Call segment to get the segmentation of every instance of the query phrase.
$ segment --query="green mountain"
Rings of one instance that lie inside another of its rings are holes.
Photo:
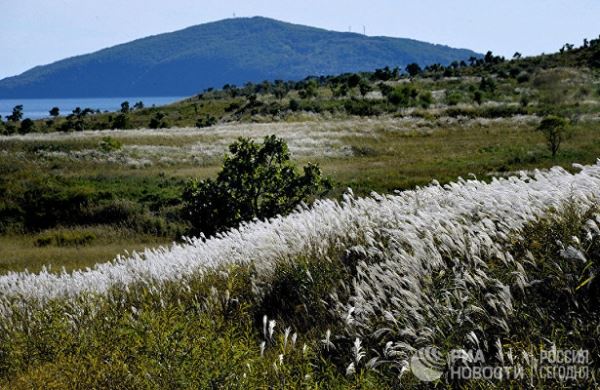
[[[354,33],[344,33],[291,24],[261,17],[230,19],[191,27],[177,31],[148,37],[87,54],[66,59],[47,65],[35,67],[19,75],[0,80],[0,98],[99,97],[134,96],[178,96],[191,95],[210,87],[219,87],[225,84],[242,84],[249,81],[301,79],[310,75],[322,75],[371,70],[386,66],[404,66],[413,62],[423,65],[436,63],[445,64],[479,55],[472,51],[406,39],[383,37],[369,37]]]

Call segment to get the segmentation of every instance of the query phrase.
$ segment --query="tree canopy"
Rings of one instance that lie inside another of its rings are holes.
[[[291,212],[301,202],[308,201],[311,197],[322,193],[330,187],[329,181],[321,176],[321,171],[317,165],[309,164],[303,167],[303,172],[299,173],[291,161],[287,143],[273,135],[265,138],[263,144],[258,144],[249,138],[242,138],[229,146],[229,155],[225,157],[223,167],[216,179],[194,180],[186,186],[183,196],[185,217],[191,222],[193,235],[201,233],[209,236],[255,218],[264,219]]]

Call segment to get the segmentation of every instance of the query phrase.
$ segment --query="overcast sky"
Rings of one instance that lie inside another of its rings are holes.
[[[352,1],[346,0],[282,0],[274,1],[252,0],[43,0],[0,0],[0,78],[20,73],[36,65],[45,64],[67,57],[90,52],[145,36],[176,30],[193,25],[226,18],[259,15],[296,23],[343,31],[362,32],[365,25],[367,35],[381,35],[411,38],[484,52],[488,50],[509,57],[516,51],[529,55],[556,51],[566,42],[580,44],[583,39],[597,37],[600,33],[600,0],[415,0],[411,1],[393,0]]]

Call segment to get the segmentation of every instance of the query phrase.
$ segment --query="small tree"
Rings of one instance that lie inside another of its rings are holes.
[[[281,101],[288,93],[288,90],[285,84],[281,80],[277,80],[273,89],[273,93],[276,98]]]
[[[122,112],[117,115],[113,120],[112,125],[112,129],[128,129],[130,126],[129,118],[128,114]]]
[[[217,122],[217,120],[214,116],[207,114],[202,118],[197,119],[196,123],[196,127],[201,128],[214,126]]]
[[[474,102],[475,102],[479,105],[483,104],[482,103],[483,95],[481,91],[482,90],[476,90],[474,93],[473,98]]]
[[[298,173],[291,161],[286,142],[273,136],[266,137],[262,145],[244,137],[229,146],[230,155],[225,157],[223,168],[216,179],[194,180],[187,185],[183,193],[184,207],[184,216],[191,222],[193,234],[203,233],[208,236],[236,226],[242,222],[256,218],[263,219],[290,212],[301,202],[308,200],[310,196],[319,194],[329,187],[328,179],[322,179],[319,167],[311,164],[304,167],[302,174]]]
[[[305,84],[304,89],[300,90],[299,93],[300,97],[304,99],[308,99],[313,98],[318,96],[318,90],[319,86],[316,80],[312,79]]]
[[[343,83],[338,86],[340,87],[336,87],[332,85],[332,92],[334,97],[343,97],[347,96],[349,92],[349,88],[347,84]]]
[[[53,107],[49,112],[50,116],[52,116],[54,118],[58,117],[60,115],[60,111],[59,107]]]
[[[421,67],[416,63],[410,63],[406,68],[407,73],[411,76],[409,77],[414,77],[421,73],[422,71]]]
[[[135,103],[133,107],[136,110],[140,110],[144,108],[144,104],[143,101],[139,101]]]
[[[130,109],[130,105],[128,101],[125,101],[121,103],[121,113],[125,114],[129,113]]]
[[[360,93],[363,98],[370,92],[372,91],[372,88],[368,81],[364,79],[361,79],[360,83],[359,81],[359,89]]]
[[[355,73],[353,73],[353,74],[349,76],[347,80],[347,84],[349,88],[353,88],[357,87],[362,79],[362,78],[359,74]]]
[[[419,103],[422,108],[427,108],[431,105],[433,101],[433,97],[431,92],[429,91],[425,91],[419,94]]]
[[[149,127],[152,129],[164,128],[168,127],[168,125],[165,119],[166,116],[167,115],[160,111],[155,113],[154,117],[150,120]]]
[[[13,109],[11,115],[6,116],[7,120],[13,122],[18,122],[22,119],[23,115],[23,105],[16,105]]]
[[[27,134],[35,131],[35,122],[29,118],[25,118],[21,123],[19,131],[22,134]]]
[[[563,118],[555,116],[548,116],[543,119],[537,129],[543,133],[548,147],[551,152],[553,157],[555,157],[565,136],[566,128],[566,122]]]
[[[396,106],[408,106],[413,105],[418,95],[418,91],[414,85],[410,84],[405,84],[407,85],[398,86],[387,92],[387,98],[390,103]]]

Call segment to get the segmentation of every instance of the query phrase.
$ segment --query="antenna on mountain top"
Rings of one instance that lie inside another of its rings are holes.
[[[348,31],[351,32],[352,32],[352,26],[349,26],[349,27]]]
[[[366,37],[366,26],[363,25],[363,33]]]
[[[233,18],[236,18],[236,14],[237,13],[233,12]]]

